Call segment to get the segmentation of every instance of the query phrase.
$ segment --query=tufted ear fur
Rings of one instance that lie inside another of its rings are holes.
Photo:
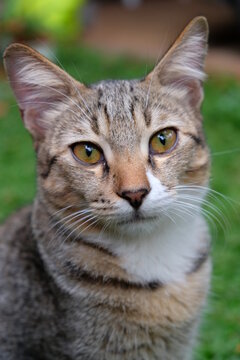
[[[58,111],[63,110],[67,103],[72,92],[79,88],[84,87],[58,67],[41,55],[36,51],[25,45],[19,44],[11,44],[6,50],[4,54],[4,64],[12,88],[16,97],[25,126],[30,131],[36,143],[44,138],[47,130],[51,125],[51,118]]]
[[[208,30],[208,24],[206,18],[202,17],[196,17],[189,23],[155,68],[148,76],[149,81],[159,81],[160,84],[170,86],[171,88],[179,90],[180,94],[189,100],[190,104],[195,107],[200,107],[203,97],[202,83],[205,78],[204,67],[204,63],[207,52]]]

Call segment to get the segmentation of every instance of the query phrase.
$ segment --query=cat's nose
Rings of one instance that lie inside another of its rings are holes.
[[[138,209],[141,205],[145,196],[149,193],[150,190],[146,188],[142,188],[137,190],[131,191],[123,191],[119,194],[118,195],[123,198],[127,200],[133,208]]]

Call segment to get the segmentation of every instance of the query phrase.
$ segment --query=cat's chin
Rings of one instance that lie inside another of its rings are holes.
[[[117,225],[121,225],[120,226],[124,225],[128,225],[143,224],[154,221],[156,222],[159,218],[156,216],[148,216],[150,217],[143,216],[137,213],[135,214],[134,214],[130,217],[128,219],[124,219],[117,222]]]
[[[141,234],[148,234],[155,230],[155,229],[161,220],[160,217],[154,216],[144,216],[140,214],[136,213],[129,217],[130,218],[125,218],[117,222],[116,227],[120,233],[125,233],[134,235]]]

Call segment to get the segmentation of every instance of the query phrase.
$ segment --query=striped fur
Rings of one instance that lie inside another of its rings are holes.
[[[160,359],[165,360],[190,359],[196,332],[207,294],[211,269],[208,229],[201,213],[201,207],[207,190],[210,164],[209,153],[203,133],[200,106],[202,99],[203,64],[206,53],[208,29],[205,18],[196,18],[187,27],[152,72],[143,80],[104,81],[87,87],[79,83],[32,49],[16,43],[7,49],[4,56],[6,69],[20,108],[25,125],[32,134],[37,152],[38,192],[33,206],[22,210],[10,219],[0,230],[0,264],[1,268],[0,291],[0,360],[54,359],[109,360],[147,360]],[[82,141],[95,143],[104,152],[104,161],[94,166],[81,165],[72,155],[71,146]],[[172,151],[163,155],[152,155],[149,151],[149,141],[156,132],[167,127],[177,129],[177,144]],[[137,212],[122,193],[135,193],[142,191],[145,196]]]

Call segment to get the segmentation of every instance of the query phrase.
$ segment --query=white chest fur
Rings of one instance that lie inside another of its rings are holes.
[[[164,283],[184,281],[185,275],[192,269],[194,262],[202,251],[206,248],[208,240],[207,229],[204,219],[199,216],[194,219],[192,218],[170,224],[160,225],[150,236],[139,236],[133,242],[133,238],[109,239],[104,239],[107,245],[121,260],[121,265],[131,276],[135,281],[144,283],[148,282],[157,281]]]

